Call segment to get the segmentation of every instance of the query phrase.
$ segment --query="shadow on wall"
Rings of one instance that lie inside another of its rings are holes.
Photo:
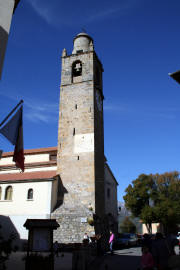
[[[66,188],[64,186],[60,177],[60,175],[58,175],[58,186],[57,199],[57,203],[54,208],[53,211],[54,211],[63,204],[64,198],[64,194],[67,194],[68,192]]]
[[[0,215],[0,236],[3,237],[3,240],[7,240],[11,237],[12,233],[15,237],[15,240],[13,242],[13,246],[18,246],[18,248],[23,249],[25,246],[27,242],[28,241],[24,239],[20,239],[19,233],[18,232],[11,220],[8,216],[6,216]]]
[[[1,80],[3,65],[5,55],[6,49],[8,38],[8,34],[0,25],[0,78]]]

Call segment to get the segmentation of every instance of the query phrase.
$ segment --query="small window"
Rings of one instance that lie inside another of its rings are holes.
[[[110,198],[110,188],[108,188],[107,191],[107,197]]]
[[[75,52],[79,53],[83,53],[83,50],[78,50]]]
[[[5,198],[3,199],[8,200],[12,200],[12,195],[13,191],[12,186],[8,186],[5,191]]]
[[[57,155],[52,155],[54,154],[50,155],[50,160],[57,160]]]
[[[73,128],[73,137],[75,134],[75,128]]]
[[[32,200],[33,198],[33,189],[29,189],[28,191],[27,198],[28,200]]]
[[[0,186],[0,199],[1,201],[2,192],[2,188]]]

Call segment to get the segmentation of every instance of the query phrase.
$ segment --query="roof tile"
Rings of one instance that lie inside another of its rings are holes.
[[[52,178],[56,176],[56,170],[52,170],[54,171],[45,171],[31,172],[25,173],[27,172],[21,173],[12,173],[0,174],[0,182],[3,181],[13,181],[20,180],[18,181],[37,179],[47,179]]]

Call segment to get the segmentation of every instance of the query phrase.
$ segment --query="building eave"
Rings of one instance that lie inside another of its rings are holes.
[[[117,186],[119,185],[117,181],[110,168],[108,164],[106,162],[105,165],[109,171]]]
[[[13,13],[15,12],[15,8],[16,10],[18,3],[19,5],[20,0],[15,0],[14,8]]]
[[[171,77],[175,80],[180,84],[180,70],[177,71],[172,73],[169,73],[170,78]]]
[[[32,155],[39,154],[52,153],[56,154],[57,152],[57,147],[46,147],[48,148],[43,148],[29,149],[25,149],[24,151],[24,155]],[[8,157],[13,156],[14,152],[5,152],[2,154],[2,158],[4,157]]]

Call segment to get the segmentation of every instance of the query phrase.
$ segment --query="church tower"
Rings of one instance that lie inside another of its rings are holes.
[[[74,39],[74,43],[73,50],[71,55],[67,55],[66,49],[63,50],[62,57],[61,83],[60,92],[60,103],[59,118],[58,141],[57,168],[57,174],[59,175],[58,202],[59,204],[52,214],[60,224],[60,228],[55,233],[55,237],[61,242],[67,243],[82,242],[83,236],[85,232],[94,234],[96,229],[92,219],[102,220],[105,214],[104,168],[104,138],[103,115],[103,100],[102,77],[103,67],[94,50],[93,39],[85,33],[80,33]]]

